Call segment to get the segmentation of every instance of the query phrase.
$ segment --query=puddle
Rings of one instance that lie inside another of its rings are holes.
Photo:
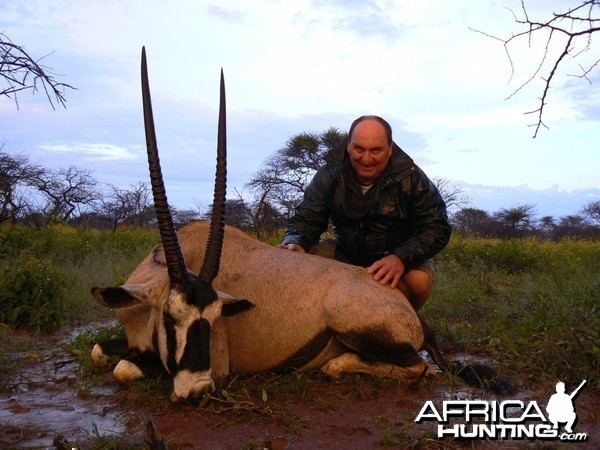
[[[22,447],[52,447],[53,439],[59,434],[72,441],[91,436],[114,435],[121,435],[128,432],[127,423],[131,423],[119,409],[113,397],[118,392],[118,387],[108,376],[104,383],[97,383],[80,391],[83,384],[80,379],[79,364],[71,355],[56,356],[58,348],[85,330],[81,329],[71,334],[71,338],[66,339],[52,349],[30,354],[14,354],[14,360],[31,359],[18,373],[0,378],[2,389],[0,393],[0,447],[7,445]]]
[[[427,399],[438,405],[448,399],[503,399],[492,393],[468,387],[461,381],[446,380],[409,387],[390,381],[383,382],[367,377],[349,377],[336,382],[322,377],[310,379],[310,391],[300,387],[292,389],[285,383],[268,383],[263,387],[259,378],[255,383],[256,392],[242,390],[244,402],[217,402],[210,408],[174,405],[165,400],[150,412],[141,413],[138,408],[124,404],[124,394],[107,371],[105,379],[81,380],[79,363],[61,348],[81,333],[108,325],[104,323],[85,327],[63,335],[43,338],[18,336],[23,342],[9,341],[16,351],[4,350],[12,359],[21,361],[19,371],[8,376],[0,370],[0,448],[55,448],[53,442],[60,435],[70,442],[89,442],[101,436],[124,438],[143,447],[146,421],[151,419],[172,448],[214,448],[235,450],[244,448],[308,448],[375,448],[385,444],[397,448],[404,448],[410,445],[423,445],[425,449],[435,438],[436,429],[433,423],[415,424],[415,418]],[[593,437],[598,436],[597,404],[599,394],[591,389],[585,391],[577,401],[578,428]],[[517,393],[503,397],[523,400],[533,398],[544,405],[549,394],[528,390],[526,380],[513,380],[518,386]],[[537,448],[538,442],[486,442],[470,442],[475,449],[518,448]],[[494,365],[493,360],[484,357],[455,353],[451,358],[476,363]],[[598,448],[591,439],[577,444],[577,449]]]

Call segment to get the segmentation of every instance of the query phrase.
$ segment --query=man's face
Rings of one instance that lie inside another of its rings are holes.
[[[358,180],[363,184],[370,184],[377,180],[386,168],[392,153],[392,145],[387,143],[387,137],[385,129],[377,120],[366,119],[355,126],[351,137],[350,135],[347,149],[351,163],[357,175]]]

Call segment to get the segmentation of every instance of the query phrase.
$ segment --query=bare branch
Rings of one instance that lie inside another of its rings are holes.
[[[533,74],[510,94],[507,99],[511,98],[539,77],[543,83],[542,94],[539,98],[539,107],[525,113],[536,115],[537,121],[529,126],[536,128],[533,137],[536,137],[541,127],[548,128],[543,121],[544,110],[548,103],[548,99],[551,86],[556,77],[560,65],[569,56],[574,59],[591,50],[592,34],[600,30],[600,4],[600,0],[586,0],[565,12],[553,12],[550,18],[545,21],[538,21],[531,19],[526,7],[525,0],[521,0],[521,10],[519,15],[510,10],[516,23],[522,25],[525,29],[507,38],[501,38],[475,29],[471,30],[502,42],[511,68],[510,83],[513,78],[515,70],[509,47],[525,37],[530,48],[535,36],[546,33],[546,38],[544,50]],[[591,84],[588,75],[600,65],[600,58],[591,63],[579,64],[582,73],[578,75],[567,75],[584,78]],[[553,61],[549,61],[551,50],[555,45],[559,45],[559,55]],[[563,37],[567,39],[563,45],[557,42]],[[547,75],[540,75],[545,71]],[[550,62],[550,68],[546,66]]]
[[[17,109],[19,108],[17,93],[26,90],[30,90],[34,93],[43,90],[52,108],[55,109],[55,102],[60,104],[66,108],[66,99],[64,96],[65,89],[76,89],[68,84],[59,82],[54,78],[56,74],[52,72],[52,69],[41,64],[41,61],[49,55],[47,55],[35,60],[27,53],[23,47],[13,43],[4,33],[0,32],[0,77],[3,78],[7,85],[6,87],[0,86],[0,94],[10,98],[14,99]]]

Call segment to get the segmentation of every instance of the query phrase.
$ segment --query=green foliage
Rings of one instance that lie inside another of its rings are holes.
[[[80,324],[113,316],[112,312],[96,303],[90,293],[91,286],[114,285],[121,284],[141,260],[153,247],[159,239],[157,232],[145,229],[130,229],[117,232],[102,232],[94,230],[80,230],[62,225],[40,229],[23,226],[0,225],[0,321],[32,331],[54,332],[64,323]]]
[[[24,251],[18,258],[5,262],[0,278],[0,297],[2,301],[0,308],[0,321],[10,324],[15,327],[24,328],[30,331],[50,333],[58,330],[62,324],[64,315],[64,306],[63,299],[67,282],[63,273],[53,265],[51,261],[39,260]]]
[[[70,352],[79,357],[80,363],[84,366],[91,366],[90,350],[95,343],[103,341],[125,337],[125,331],[123,326],[117,323],[116,324],[80,333],[68,346]]]
[[[448,354],[465,353],[492,356],[505,374],[515,371],[516,377],[529,376],[536,380],[569,381],[587,378],[590,385],[598,385],[600,369],[600,241],[570,239],[554,242],[531,239],[496,240],[454,236],[447,248],[437,256],[438,272],[435,289],[422,311],[425,317],[437,331],[442,346]],[[61,323],[80,324],[114,317],[113,312],[97,304],[89,293],[91,286],[120,285],[160,239],[155,231],[137,229],[114,232],[102,232],[58,226],[40,230],[23,227],[0,228],[0,320],[35,331],[54,331]],[[77,352],[86,355],[95,336],[82,337]],[[281,233],[264,238],[273,246],[281,241]],[[271,388],[262,386],[269,397]],[[111,330],[109,337],[118,332]]]
[[[102,251],[121,252],[129,256],[136,256],[141,245],[148,250],[159,240],[157,231],[140,228],[135,228],[114,232],[91,230],[81,230],[65,225],[57,225],[41,229],[36,229],[25,226],[6,226],[0,227],[0,241],[1,245],[0,258],[8,258],[19,253],[22,249],[26,249],[33,255],[39,258],[48,258],[59,264],[66,263],[77,264],[90,255]]]
[[[536,240],[523,240],[477,239],[454,236],[450,245],[444,250],[444,258],[455,264],[471,269],[500,270],[510,274],[514,274],[529,271],[536,271],[543,267],[544,261],[539,245],[535,245]]]
[[[456,237],[436,259],[438,263],[438,275],[433,294],[422,313],[438,332],[440,342],[451,352],[481,353],[491,355],[502,365],[505,373],[513,371],[521,378],[526,374],[536,380],[546,380],[572,382],[586,378],[591,385],[599,385],[600,366],[600,241],[564,240],[558,243],[531,239],[504,241]]]

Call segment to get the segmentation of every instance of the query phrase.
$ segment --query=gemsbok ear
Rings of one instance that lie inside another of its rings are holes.
[[[108,287],[104,288],[96,287],[92,288],[91,293],[99,303],[109,308],[118,309],[133,306],[140,304],[147,304],[151,306],[159,307],[158,303],[162,293],[156,292],[156,287],[149,283],[145,284],[131,284],[118,287]]]
[[[225,294],[219,293],[222,301],[222,306],[221,315],[225,317],[233,316],[250,310],[255,307],[255,304],[245,299],[241,299],[235,298]]]
[[[98,302],[104,306],[109,308],[118,309],[142,303],[136,297],[130,294],[127,290],[122,287],[106,287],[108,288],[92,287],[91,292]]]

